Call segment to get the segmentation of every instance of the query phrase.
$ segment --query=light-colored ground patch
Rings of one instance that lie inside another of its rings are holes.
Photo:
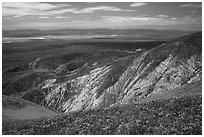
[[[40,106],[31,102],[20,99],[14,101],[15,104],[11,104],[14,102],[10,102],[7,104],[5,104],[6,101],[4,101],[9,99],[9,97],[7,97],[3,96],[3,97],[4,105],[3,103],[2,110],[2,119],[3,121],[10,120],[17,120],[32,119],[36,119],[44,117],[51,117],[57,115],[59,115],[59,113],[53,111],[46,108],[42,106]],[[17,107],[16,104],[17,103],[22,103],[22,105],[21,107]]]

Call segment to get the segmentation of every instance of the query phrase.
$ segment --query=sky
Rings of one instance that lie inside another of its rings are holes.
[[[52,2],[23,2],[25,3],[17,2],[2,2],[2,20],[3,30],[26,29],[39,29],[43,30],[56,29],[65,29],[69,28],[74,29],[92,29],[97,28],[120,29],[156,29],[179,30],[185,30],[202,31],[202,2],[163,2],[165,3],[157,2],[153,2],[149,3],[141,2],[133,3],[135,2],[67,2]]]

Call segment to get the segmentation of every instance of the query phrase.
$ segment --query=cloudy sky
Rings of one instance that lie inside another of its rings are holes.
[[[154,29],[167,29],[190,30],[201,30],[202,26],[202,3],[183,3],[159,3],[158,2],[150,3],[116,2],[112,3],[108,2],[92,2],[60,3],[51,3],[46,2],[42,3],[38,2],[30,3],[32,2],[25,3],[3,2],[2,7],[2,16],[3,29],[56,29],[71,28],[75,29],[100,28],[122,29],[129,28]]]

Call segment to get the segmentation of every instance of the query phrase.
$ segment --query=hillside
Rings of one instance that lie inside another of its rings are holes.
[[[21,75],[5,84],[4,83],[3,94],[8,95],[12,95],[26,99],[45,106],[52,109],[67,113],[67,112],[86,110],[96,108],[105,108],[111,106],[122,104],[127,104],[136,102],[140,99],[165,90],[170,90],[186,84],[201,80],[202,65],[201,64],[201,54],[202,48],[201,33],[196,33],[191,35],[185,36],[159,46],[150,50],[145,50],[132,52],[112,50],[77,52],[40,58],[17,71],[18,73],[27,70],[26,74]],[[32,98],[38,96],[37,100],[34,101]],[[9,72],[14,70],[6,70]]]
[[[52,54],[38,58],[34,61],[27,64],[5,69],[3,73],[3,77],[9,77],[3,83],[3,94],[9,96],[21,98],[46,107],[52,110],[67,113],[62,116],[31,121],[29,120],[24,123],[21,121],[17,122],[15,129],[11,123],[7,122],[3,124],[3,130],[4,134],[201,134],[202,122],[201,124],[202,92],[202,33],[198,32],[180,37],[150,49],[136,49],[131,51],[110,49],[105,50],[92,50],[68,52],[64,52],[60,54]]]
[[[14,97],[3,96],[2,99],[2,118],[3,122],[7,121],[18,120],[32,119],[36,119],[46,117],[51,117],[61,114],[56,112],[55,112],[31,102],[22,99],[12,98]]]
[[[180,88],[180,90],[175,90],[173,96],[168,96],[168,98],[162,97],[149,101],[145,103],[135,104],[120,106],[107,109],[102,109],[92,110],[81,112],[76,112],[50,118],[45,118],[37,120],[30,120],[14,122],[7,122],[3,123],[3,134],[20,134],[37,135],[35,134],[46,135],[50,134],[57,135],[73,135],[77,134],[82,135],[117,135],[115,134],[124,135],[189,135],[202,135],[202,98],[201,91],[202,93],[201,84],[194,84]],[[191,92],[192,88],[195,92]]]

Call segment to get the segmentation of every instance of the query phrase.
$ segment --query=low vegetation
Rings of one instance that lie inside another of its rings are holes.
[[[4,96],[2,98],[2,107],[11,107],[11,106],[16,109],[20,109],[25,107],[26,106],[25,102],[20,101],[20,99],[10,97]]]
[[[65,114],[61,116],[57,116],[52,118],[44,118],[37,120],[16,121],[12,122],[4,122],[2,128],[3,126],[3,134],[68,134],[72,135],[77,134],[115,134],[128,134],[132,135],[134,134],[138,135],[149,134],[153,135],[154,134],[177,134],[177,135],[181,134],[202,135],[202,95],[196,95],[186,96],[181,97],[158,100],[142,104],[127,105],[123,106],[106,109],[92,110],[87,111],[83,112],[74,112],[69,114]]]

